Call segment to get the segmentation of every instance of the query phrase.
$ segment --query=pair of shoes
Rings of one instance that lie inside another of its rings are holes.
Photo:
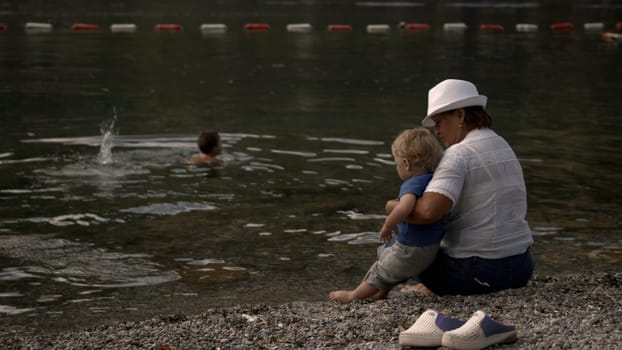
[[[149,350],[173,350],[171,346],[167,343],[163,343],[159,342],[157,343],[155,343],[151,348],[150,346]]]
[[[517,334],[515,326],[511,325],[506,325],[493,320],[484,312],[480,310],[475,312],[471,318],[459,328],[445,332],[442,338],[441,346],[449,348],[463,350],[474,350],[483,349],[494,344],[510,343],[517,339]]]
[[[461,350],[471,350],[482,349],[494,344],[514,342],[517,338],[515,326],[511,325],[506,325],[493,320],[484,311],[476,311],[468,321],[448,317],[434,310],[428,310],[423,313],[411,327],[399,335],[399,346],[425,347],[443,347]]]
[[[440,313],[435,310],[429,309],[422,314],[410,328],[400,333],[399,338],[399,346],[426,347],[440,347],[442,344],[442,339],[445,332],[461,327],[466,322],[464,321],[448,317]]]

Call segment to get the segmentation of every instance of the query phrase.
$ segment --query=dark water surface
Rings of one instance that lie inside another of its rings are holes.
[[[331,288],[355,286],[373,259],[385,201],[396,195],[399,182],[390,158],[390,142],[401,129],[418,125],[425,112],[427,90],[442,79],[456,77],[472,80],[488,98],[495,129],[512,143],[524,168],[529,197],[528,218],[536,239],[533,247],[538,273],[619,270],[622,256],[622,178],[621,45],[584,31],[582,22],[604,22],[609,28],[622,18],[621,6],[584,3],[542,6],[538,2],[484,3],[346,2],[338,6],[327,2],[281,1],[216,3],[206,7],[197,1],[180,6],[117,2],[66,9],[54,2],[5,2],[1,11],[8,28],[0,34],[0,321],[1,325],[30,324],[42,328],[85,326],[109,320],[138,319],[161,313],[198,312],[214,305],[325,299]],[[223,166],[191,167],[181,161],[195,151],[194,138],[203,127],[221,130],[225,147]],[[405,33],[394,30],[397,21],[432,23],[429,33]],[[227,23],[230,30],[219,35],[201,35],[199,23]],[[50,33],[26,33],[20,26],[29,21],[54,23]],[[76,33],[69,29],[73,22],[100,23],[99,33]],[[152,26],[162,22],[183,23],[182,33],[156,33]],[[135,34],[109,33],[109,23],[138,23]],[[273,29],[263,33],[244,33],[244,22],[269,22]],[[309,33],[288,33],[286,23],[311,22],[316,29]],[[443,22],[466,22],[470,29],[460,34],[443,32]],[[550,22],[572,20],[576,30],[560,33],[549,31]],[[393,31],[379,35],[365,33],[366,24],[389,23]],[[328,23],[352,23],[354,30],[346,34],[325,31]],[[501,22],[507,30],[498,34],[477,30],[483,22]],[[515,23],[539,23],[537,33],[515,33]]]

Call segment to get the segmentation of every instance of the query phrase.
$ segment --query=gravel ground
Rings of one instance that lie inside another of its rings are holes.
[[[329,301],[314,303],[288,303],[280,305],[241,305],[233,307],[209,309],[198,315],[164,315],[140,322],[125,322],[60,333],[42,333],[35,329],[23,329],[0,330],[0,348],[5,349],[148,349],[156,342],[166,342],[173,350],[190,349],[292,349],[296,348],[317,349],[399,349],[398,338],[399,332],[407,328],[428,308],[433,308],[451,316],[467,319],[477,310],[483,310],[499,321],[517,326],[518,340],[513,344],[492,346],[499,349],[618,349],[622,347],[622,272],[549,276],[537,276],[524,288],[477,296],[423,296],[395,291],[390,294],[389,299],[375,302],[357,302],[347,305],[340,305]]]

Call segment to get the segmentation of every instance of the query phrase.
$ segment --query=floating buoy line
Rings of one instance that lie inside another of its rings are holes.
[[[429,23],[408,23],[402,21],[393,26],[388,24],[379,23],[365,25],[365,31],[371,34],[385,34],[393,31],[400,32],[427,32],[432,29]],[[611,30],[606,30],[605,22],[591,22],[580,25],[585,33],[602,33],[602,37],[607,40],[620,40],[622,28],[622,22],[617,22]],[[26,22],[22,28],[28,33],[47,33],[53,31],[53,24],[44,22]],[[229,26],[223,23],[204,23],[199,25],[199,31],[204,34],[221,34],[230,30]],[[109,26],[109,31],[115,33],[133,33],[139,30],[139,26],[133,23],[114,23]],[[70,26],[71,31],[80,32],[101,32],[100,24],[95,23],[75,23]],[[269,23],[257,22],[259,23],[245,23],[242,28],[245,32],[266,32],[274,30]],[[177,23],[159,23],[152,28],[156,32],[167,32],[178,33],[184,31],[184,27]],[[577,30],[572,22],[556,22],[550,24],[548,29],[553,32],[571,32]],[[312,32],[315,28],[309,23],[291,23],[285,25],[285,31],[290,32]],[[460,22],[449,22],[442,25],[443,32],[464,32],[470,29],[466,23]],[[508,32],[503,24],[487,23],[482,23],[475,29],[484,32]],[[335,23],[324,26],[325,30],[329,32],[350,32],[355,29],[352,25],[345,23]],[[519,23],[514,26],[514,32],[537,32],[541,29],[537,24],[527,23]],[[0,32],[9,31],[9,26],[4,23],[0,23]]]

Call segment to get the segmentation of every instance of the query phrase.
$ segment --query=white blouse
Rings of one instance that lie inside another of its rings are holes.
[[[531,231],[526,220],[527,200],[522,168],[509,144],[492,130],[484,128],[472,130],[461,142],[451,146],[447,149],[426,190],[444,195],[452,201],[452,208],[447,218],[446,233],[442,243],[445,253],[454,258],[462,258],[475,256],[491,259],[501,258],[523,253],[533,242]]]

